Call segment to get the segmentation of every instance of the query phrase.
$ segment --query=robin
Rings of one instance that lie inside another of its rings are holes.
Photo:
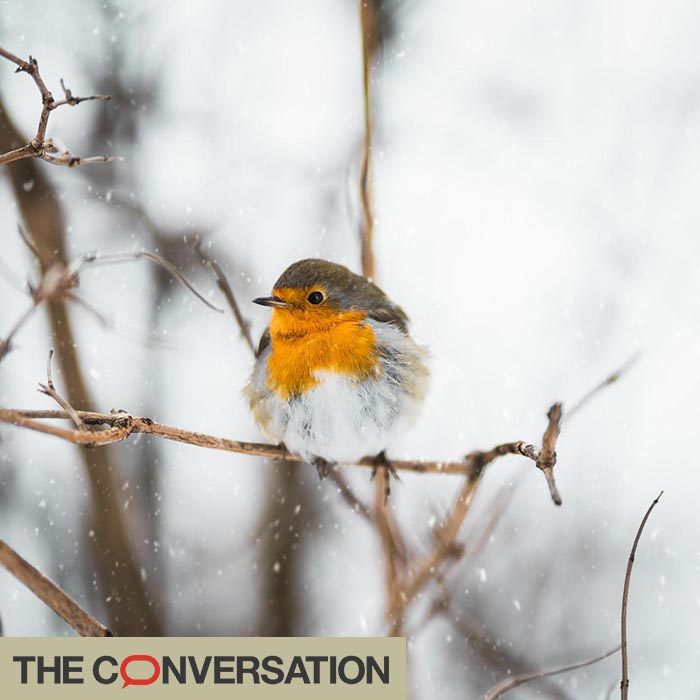
[[[284,444],[289,451],[316,465],[322,478],[332,465],[340,462],[351,463],[367,456],[374,456],[379,464],[389,465],[383,451],[410,427],[424,398],[428,386],[427,350],[416,343],[408,334],[408,316],[379,287],[341,265],[319,259],[305,259],[290,265],[275,283],[271,296],[254,299],[254,303],[273,308],[270,324],[261,337],[252,376],[244,391],[255,419],[268,439]]]

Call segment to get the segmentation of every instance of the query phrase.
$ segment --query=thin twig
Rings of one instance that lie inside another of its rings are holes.
[[[500,489],[487,511],[488,514],[487,519],[479,535],[476,539],[475,543],[469,545],[465,552],[472,558],[479,556],[483,551],[490,540],[493,533],[513,499],[516,488],[518,484],[506,484]]]
[[[363,87],[364,143],[359,183],[359,193],[361,205],[361,213],[359,230],[362,274],[372,281],[375,277],[375,262],[373,246],[374,219],[372,203],[371,160],[372,134],[370,92],[370,76],[372,59],[378,44],[376,37],[377,24],[374,4],[365,0],[359,0],[359,13],[362,49]],[[390,484],[390,475],[388,465],[375,465],[374,503],[372,511],[382,549],[387,593],[387,618],[393,620],[391,634],[401,636],[401,630],[397,625],[398,620],[392,613],[400,604],[399,598],[401,591],[398,567],[399,553],[404,546],[401,539],[398,525],[388,503]]]
[[[533,665],[527,658],[508,648],[494,645],[493,640],[489,639],[486,626],[482,621],[477,619],[472,611],[455,611],[451,597],[446,590],[444,595],[437,599],[429,611],[425,622],[440,615],[463,636],[465,642],[469,644],[472,651],[479,655],[482,660],[494,669],[502,670],[508,673],[520,673]],[[543,685],[546,689],[548,697],[559,700],[566,700],[570,696],[552,682],[545,680]]]
[[[111,637],[112,634],[108,628],[97,620],[80,606],[76,601],[34,567],[3,541],[0,539],[0,566],[2,566],[23,584],[71,627],[78,635],[86,637]]]
[[[620,684],[621,694],[621,700],[627,700],[629,684],[628,667],[627,630],[627,615],[629,588],[636,551],[642,532],[651,513],[663,494],[662,490],[648,508],[638,528],[628,560],[623,590],[621,617],[621,637],[622,659],[622,679]]]
[[[390,611],[389,618],[391,623],[392,633],[396,634],[401,629],[406,608],[411,602],[448,562],[458,561],[464,553],[464,547],[457,541],[460,531],[473,502],[485,468],[496,459],[506,454],[518,454],[528,457],[545,475],[553,502],[559,506],[562,502],[554,481],[553,470],[556,463],[556,441],[559,434],[559,422],[561,418],[561,404],[556,403],[548,411],[548,424],[543,436],[541,451],[529,444],[523,442],[500,445],[487,452],[475,451],[464,459],[470,463],[471,467],[452,507],[443,520],[435,529],[433,547],[424,558],[413,567],[407,580],[402,583],[399,595],[394,596],[394,604]]]
[[[401,600],[407,596],[414,597],[434,578],[445,575],[444,569],[448,566],[453,566],[462,559],[466,552],[466,548],[457,542],[457,537],[468,512],[478,483],[469,483],[475,477],[473,471],[463,486],[462,490],[453,507],[443,520],[444,524],[437,529],[433,550],[424,558],[423,562],[413,568],[413,578],[406,582]],[[470,455],[475,470],[482,468],[502,454],[521,454],[531,459],[544,474],[553,500],[557,504],[561,504],[561,499],[554,481],[553,470],[556,460],[556,443],[564,417],[570,418],[600,392],[604,388],[616,382],[633,364],[634,357],[589,392],[576,405],[574,411],[563,414],[561,404],[554,404],[548,411],[548,424],[542,438],[542,448],[539,452],[534,446],[524,443],[509,443],[501,445],[486,453],[475,452]],[[394,622],[398,621],[403,613],[403,604],[394,611]]]
[[[371,509],[354,493],[341,473],[335,469],[331,469],[327,477],[338,487],[339,493],[343,499],[351,508],[355,512],[361,515],[370,523],[374,523],[374,517]]]
[[[213,271],[217,278],[217,285],[224,295],[232,312],[242,337],[253,355],[256,356],[256,347],[252,339],[250,331],[250,323],[244,318],[231,287],[226,276],[218,262],[205,253],[201,247],[200,241],[197,242],[196,249],[204,262]]]
[[[177,269],[173,264],[163,257],[155,253],[143,250],[133,252],[112,254],[91,254],[81,263],[80,267],[89,264],[92,266],[117,264],[136,260],[145,259],[152,261],[165,269],[180,282],[194,295],[207,306],[218,313],[224,313],[224,310],[212,303],[201,294],[187,278],[184,274]]]
[[[547,482],[553,502],[557,505],[562,505],[562,500],[556,485],[553,474],[553,469],[556,463],[556,442],[560,433],[560,424],[562,416],[562,407],[560,403],[555,403],[549,410],[547,415],[549,422],[543,436],[542,444],[542,448],[535,461],[537,466],[543,473]]]
[[[32,289],[32,305],[21,316],[4,339],[0,338],[0,362],[11,349],[13,338],[26,323],[38,306],[44,302],[62,299],[77,303],[91,311],[102,321],[103,317],[87,303],[75,296],[75,290],[79,285],[79,273],[84,269],[98,266],[131,262],[143,259],[149,260],[164,268],[197,298],[210,308],[222,314],[224,310],[215,305],[196,289],[183,273],[178,270],[172,263],[160,255],[143,250],[127,253],[107,254],[101,255],[95,252],[83,253],[66,265],[54,263],[47,266],[38,286]],[[37,248],[20,226],[20,236],[42,264]]]
[[[86,431],[85,425],[76,411],[67,400],[60,395],[55,388],[52,377],[52,360],[55,350],[51,348],[48,355],[47,366],[47,385],[39,383],[40,391],[51,398],[63,408],[68,414],[79,431]]]
[[[0,337],[0,362],[11,349],[14,347],[12,342],[15,336],[30,319],[37,307],[35,303],[26,309],[18,319],[8,334],[4,339]]]
[[[17,227],[20,238],[27,247],[31,252],[37,261],[42,262],[42,257],[37,246],[35,242],[30,235],[21,224],[18,224]]]
[[[437,576],[442,564],[448,560],[461,556],[463,549],[457,542],[459,532],[469,510],[483,473],[483,468],[479,468],[470,473],[465,480],[446,519],[435,529],[433,548],[424,558],[410,569],[408,580],[402,582],[401,589],[398,595],[394,596],[393,605],[389,612],[392,634],[397,635],[402,628],[406,609],[428,582]]]
[[[66,150],[62,151],[56,147],[52,140],[46,138],[46,132],[50,115],[53,110],[65,105],[74,106],[86,101],[95,100],[105,101],[111,99],[109,95],[94,95],[86,97],[74,97],[61,78],[61,86],[64,93],[64,99],[57,102],[43,80],[39,71],[38,62],[32,56],[26,61],[0,47],[0,56],[17,65],[16,72],[25,72],[31,76],[40,92],[42,100],[42,109],[36,134],[29,144],[0,155],[0,166],[27,158],[38,158],[53,164],[74,167],[79,165],[100,162],[108,162],[118,159],[110,156],[79,157]]]
[[[373,4],[364,0],[359,0],[360,23],[362,47],[364,139],[362,161],[360,175],[360,196],[361,206],[360,235],[362,274],[369,279],[374,279],[375,273],[375,264],[373,248],[373,235],[374,223],[372,207],[371,170],[371,146],[372,138],[370,92],[370,77],[373,50],[377,45],[374,35],[376,28],[376,19],[371,15],[374,11]]]
[[[618,646],[613,649],[601,655],[573,664],[548,670],[535,671],[521,674],[502,680],[487,691],[482,700],[496,700],[511,690],[525,683],[544,678],[579,669],[593,664],[603,660],[615,654],[621,647]]]
[[[387,467],[379,467],[375,472],[374,506],[372,511],[382,549],[385,574],[386,596],[386,612],[387,618],[391,623],[390,636],[402,636],[402,619],[393,613],[400,605],[401,588],[398,569],[399,553],[399,548],[396,536],[398,528],[388,502],[388,489],[389,471]]]
[[[585,394],[569,409],[565,413],[562,419],[562,422],[570,419],[578,412],[593,398],[604,389],[619,381],[637,362],[641,356],[641,352],[637,351],[618,369],[605,378],[605,379]]]
[[[140,571],[128,516],[119,495],[119,466],[108,450],[78,450],[75,456],[82,468],[85,484],[84,525],[94,533],[89,542],[90,569],[93,573],[95,590],[105,601],[104,612],[111,628],[124,635],[163,634],[161,611]],[[6,169],[20,214],[39,252],[38,258],[42,287],[51,288],[45,278],[70,279],[67,269],[70,262],[66,254],[70,244],[66,219],[68,215],[61,202],[61,194],[37,159],[27,159],[20,166]],[[56,359],[60,367],[66,395],[72,406],[91,410],[93,403],[79,360],[68,307],[69,301],[54,286],[55,296],[44,307],[56,349]],[[5,129],[3,144],[11,144],[22,139],[6,114],[0,120]],[[30,192],[24,185],[29,180],[34,183]]]

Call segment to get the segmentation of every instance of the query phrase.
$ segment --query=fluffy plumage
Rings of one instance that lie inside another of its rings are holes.
[[[275,306],[270,327],[263,335],[252,377],[245,390],[254,417],[268,439],[284,443],[289,450],[309,460],[321,458],[329,462],[346,462],[382,452],[412,424],[428,386],[427,351],[414,342],[407,332],[408,318],[377,286],[339,265],[320,260],[304,260],[289,267],[274,286],[273,297],[257,301]],[[307,300],[314,291],[324,295],[321,303],[312,304]]]

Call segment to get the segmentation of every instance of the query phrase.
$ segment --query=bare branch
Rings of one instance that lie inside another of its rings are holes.
[[[622,679],[620,684],[621,692],[621,700],[627,700],[629,684],[628,667],[627,632],[627,615],[629,588],[631,580],[631,576],[637,547],[642,533],[650,514],[661,498],[663,492],[662,490],[648,508],[638,528],[628,560],[623,590],[621,617],[621,638],[622,660]]]
[[[400,594],[394,597],[394,604],[390,609],[389,617],[393,633],[398,633],[403,623],[403,619],[407,606],[440,571],[446,564],[460,560],[464,552],[464,547],[457,541],[460,531],[473,502],[485,468],[498,457],[508,454],[519,454],[532,460],[545,475],[553,502],[559,506],[562,502],[554,481],[553,470],[556,463],[555,445],[559,432],[559,422],[561,418],[561,403],[552,406],[547,413],[549,421],[543,436],[543,446],[540,450],[525,442],[508,443],[498,446],[487,452],[476,451],[466,456],[465,460],[471,467],[453,505],[441,522],[435,529],[433,547],[423,559],[413,566],[409,577],[402,583]]]
[[[372,281],[375,276],[375,262],[373,246],[374,218],[372,207],[371,159],[372,135],[370,92],[371,63],[379,45],[377,8],[375,3],[359,0],[359,13],[362,49],[364,138],[363,151],[359,182],[359,196],[361,204],[361,213],[359,230],[362,274]],[[393,611],[400,606],[401,589],[398,566],[400,553],[406,550],[393,512],[388,505],[390,475],[395,475],[394,466],[385,459],[383,464],[375,463],[374,474],[376,474],[373,514],[383,553],[387,594],[387,618],[393,620],[391,634],[401,635],[400,618],[393,615]]]
[[[32,304],[29,308],[27,308],[19,318],[8,334],[4,339],[0,337],[0,363],[5,356],[13,347],[12,340],[19,331],[31,317],[36,309],[36,304]]]
[[[518,483],[503,485],[493,500],[491,506],[487,509],[488,517],[479,535],[474,543],[470,545],[465,551],[471,558],[478,556],[485,548],[498,524],[512,501]]]
[[[556,403],[549,410],[547,415],[549,422],[544,434],[542,442],[542,449],[535,459],[536,465],[543,473],[547,482],[553,502],[557,505],[562,505],[562,500],[554,480],[553,469],[556,463],[556,442],[560,433],[560,424],[562,416],[562,407],[560,403]]]
[[[363,153],[360,175],[360,197],[362,212],[360,223],[360,235],[362,274],[369,279],[374,279],[375,273],[375,263],[373,249],[373,235],[374,223],[372,207],[371,178],[371,142],[372,138],[370,94],[370,78],[372,58],[378,44],[375,35],[377,24],[376,19],[373,15],[375,11],[373,3],[360,0],[359,6],[362,41],[364,138]]]
[[[110,265],[142,259],[147,259],[159,265],[165,269],[179,281],[193,294],[208,307],[219,313],[224,313],[223,309],[208,301],[176,267],[166,259],[159,255],[145,250],[135,251],[134,252],[102,255],[93,254],[86,259],[81,265],[88,263],[94,266],[104,264]]]
[[[437,598],[429,611],[426,621],[442,615],[449,624],[453,626],[470,646],[471,650],[477,654],[484,662],[493,668],[508,673],[522,673],[526,668],[534,666],[527,658],[522,656],[507,646],[495,646],[492,639],[489,639],[488,631],[484,622],[476,618],[472,611],[456,611],[450,595],[446,590],[443,595]],[[557,700],[567,700],[570,696],[552,682],[546,680],[542,685],[546,688],[547,696]]]
[[[30,235],[21,224],[18,224],[17,227],[19,235],[22,241],[27,247],[31,252],[39,263],[43,263],[41,255],[35,242]]]
[[[123,253],[100,255],[94,252],[84,253],[65,265],[55,262],[47,266],[37,288],[32,290],[32,305],[24,312],[4,339],[0,338],[0,362],[12,347],[12,339],[29,319],[38,306],[44,302],[61,299],[76,303],[96,315],[101,322],[107,321],[99,312],[86,302],[75,295],[74,291],[79,285],[79,272],[84,268],[130,262],[142,259],[147,259],[163,267],[194,295],[208,307],[222,314],[224,310],[213,304],[200,293],[181,271],[166,259],[157,254],[142,250],[129,253]],[[33,242],[20,227],[20,236],[41,263],[38,251]]]
[[[422,560],[410,568],[408,580],[402,582],[400,593],[394,597],[393,604],[389,611],[392,634],[398,634],[402,627],[406,608],[426,585],[439,574],[441,566],[447,561],[461,556],[463,549],[457,542],[459,532],[469,510],[483,473],[483,467],[474,470],[468,475],[459,492],[452,508],[442,523],[435,528],[433,548]]]
[[[115,411],[108,414],[78,410],[77,414],[84,423],[91,426],[107,425],[106,429],[92,430],[86,434],[82,431],[67,429],[41,423],[39,419],[71,419],[67,411],[47,410],[17,410],[0,408],[0,421],[58,437],[77,445],[101,446],[121,441],[133,434],[142,433],[199,447],[251,455],[276,460],[303,462],[302,458],[277,445],[232,440],[190,431],[160,424],[149,418],[133,416],[125,411]],[[469,455],[464,461],[444,462],[397,460],[391,462],[392,468],[413,473],[468,474],[475,468],[475,463]],[[377,466],[373,457],[367,457],[350,466],[355,466],[373,469]]]
[[[521,674],[502,680],[487,691],[487,693],[483,696],[483,700],[496,700],[504,695],[511,690],[525,683],[586,667],[603,660],[615,654],[621,647],[618,646],[613,649],[599,656],[566,666],[548,670],[535,671]]]
[[[374,523],[374,517],[370,507],[361,501],[352,490],[341,473],[334,469],[331,469],[327,477],[336,484],[339,493],[345,502],[350,506],[352,510],[363,516],[370,523]]]
[[[566,412],[562,421],[570,419],[579,411],[593,398],[604,389],[620,380],[633,366],[640,359],[641,353],[636,352],[618,369],[612,373],[601,382],[589,391],[570,408]]]
[[[76,601],[24,559],[8,545],[0,539],[0,564],[69,625],[79,636],[90,637],[111,637],[112,634],[108,628],[93,617],[79,605]]]
[[[265,457],[270,459],[302,462],[302,458],[279,446],[220,438],[160,424],[149,418],[134,416],[124,411],[114,411],[109,414],[76,410],[76,415],[85,423],[110,426],[108,428],[89,432],[59,428],[38,422],[42,418],[50,419],[71,418],[69,411],[16,410],[0,408],[0,421],[56,436],[75,444],[96,446],[111,444],[125,439],[133,434],[143,433],[200,447]],[[389,465],[394,470],[421,473],[460,474],[476,480],[488,464],[497,458],[509,454],[518,454],[529,458],[542,470],[542,453],[531,445],[521,441],[499,445],[487,452],[475,451],[459,461],[390,460]],[[376,469],[377,463],[375,457],[366,457],[352,465]],[[551,431],[553,409],[560,404],[555,404],[550,411],[550,425],[546,430]],[[544,456],[551,461],[557,457],[548,453]],[[385,485],[382,485],[382,497],[385,501]]]
[[[344,499],[377,527],[385,560],[387,593],[387,616],[392,634],[401,634],[406,608],[430,581],[441,576],[443,569],[462,558],[464,547],[457,541],[486,467],[492,462],[503,456],[511,454],[527,457],[545,474],[554,503],[562,504],[554,482],[553,471],[556,461],[556,442],[559,435],[562,413],[561,404],[556,403],[547,411],[548,423],[543,435],[541,450],[523,441],[500,444],[488,451],[474,451],[460,461],[449,462],[394,460],[378,471],[376,457],[367,457],[350,466],[363,467],[377,470],[374,508],[370,508],[359,501],[339,475],[333,478]],[[47,411],[0,409],[0,421],[58,437],[75,444],[96,447],[121,441],[134,434],[146,434],[199,447],[293,462],[303,462],[302,458],[287,451],[283,446],[246,442],[217,437],[160,424],[149,418],[134,416],[124,411],[113,411],[109,414],[83,411],[76,411],[78,418],[91,430],[70,429],[44,423],[41,419],[70,419],[68,411]],[[398,527],[386,500],[386,480],[389,474],[389,467],[393,470],[421,473],[459,474],[466,477],[452,507],[435,529],[433,547],[424,557],[416,562],[410,561]]]
[[[95,534],[89,538],[88,555],[96,589],[106,602],[104,608],[111,628],[124,635],[162,634],[163,627],[161,612],[147,582],[143,580],[135,550],[135,542],[130,534],[132,526],[118,494],[119,466],[108,450],[78,450],[77,458],[85,478],[85,506],[82,521]],[[19,210],[39,253],[41,278],[70,279],[70,261],[66,253],[70,246],[61,195],[52,184],[47,171],[37,159],[27,159],[16,167],[6,169]],[[42,305],[46,311],[57,359],[60,366],[67,398],[73,407],[92,409],[92,401],[84,375],[79,365],[76,344],[68,309],[69,300],[57,292],[55,297]],[[4,112],[0,117],[3,151],[22,138]],[[30,190],[24,186],[28,180],[34,183]],[[48,279],[41,279],[41,286],[46,285]]]
[[[250,323],[244,318],[231,287],[225,274],[218,263],[203,251],[201,245],[201,241],[197,241],[196,249],[203,261],[207,264],[217,277],[217,285],[224,295],[232,312],[242,337],[253,355],[256,356],[256,348],[250,333]]]
[[[374,497],[373,518],[375,522],[383,555],[386,591],[386,611],[387,619],[392,623],[390,632],[391,636],[402,636],[402,617],[396,615],[394,611],[401,606],[401,585],[398,568],[399,556],[399,546],[397,538],[398,527],[388,504],[389,472],[388,467],[382,467],[376,470]]]
[[[40,92],[42,100],[42,109],[36,134],[32,140],[26,145],[0,155],[0,166],[27,158],[38,158],[53,164],[71,167],[92,163],[113,161],[114,157],[106,156],[78,157],[66,150],[60,152],[51,139],[46,139],[46,133],[49,117],[52,111],[64,105],[74,106],[84,101],[95,100],[105,101],[110,99],[110,95],[96,95],[85,97],[75,97],[70,90],[66,88],[62,79],[61,84],[64,94],[64,100],[56,101],[40,75],[38,63],[32,56],[26,61],[0,47],[0,56],[16,64],[18,69],[14,72],[25,72],[31,76]]]
[[[75,410],[68,401],[59,394],[55,388],[52,378],[52,359],[54,354],[54,350],[52,347],[49,352],[47,363],[47,385],[39,384],[40,390],[43,393],[54,399],[68,414],[78,430],[85,431],[86,429],[85,425]]]

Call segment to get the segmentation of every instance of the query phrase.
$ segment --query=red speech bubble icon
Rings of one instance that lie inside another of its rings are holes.
[[[122,688],[126,688],[130,685],[149,685],[155,682],[160,677],[161,669],[159,662],[153,657],[149,655],[131,655],[124,658],[120,666],[120,674],[124,682]],[[128,665],[135,661],[144,661],[150,663],[153,667],[153,674],[147,678],[133,678],[128,675],[127,670]]]

